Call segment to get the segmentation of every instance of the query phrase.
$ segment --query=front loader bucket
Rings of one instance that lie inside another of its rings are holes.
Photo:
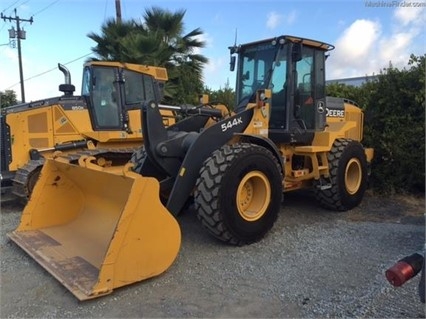
[[[168,269],[175,259],[179,251],[181,239],[180,229],[176,220],[161,203],[159,197],[159,182],[153,178],[140,176],[125,167],[121,174],[66,163],[52,159],[47,159],[30,199],[23,211],[20,224],[16,230],[7,236],[24,250],[57,279],[80,300],[95,298],[110,293],[115,288],[156,276]]]

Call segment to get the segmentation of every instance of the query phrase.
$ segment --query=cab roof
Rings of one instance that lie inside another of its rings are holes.
[[[257,41],[241,45],[246,46],[261,43],[263,43],[282,40],[291,42],[296,43],[301,43],[304,45],[321,49],[327,51],[333,50],[335,47],[332,45],[321,41],[304,38],[296,36],[286,35],[282,35],[274,38],[264,39],[266,40]]]

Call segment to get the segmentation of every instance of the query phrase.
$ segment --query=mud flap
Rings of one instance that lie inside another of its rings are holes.
[[[113,289],[159,275],[171,266],[179,251],[181,240],[180,228],[176,220],[162,204],[159,198],[159,184],[156,179],[139,175],[124,167],[121,173],[104,171],[100,168],[94,169],[87,166],[74,165],[48,158],[45,164],[29,201],[23,211],[20,224],[16,230],[8,234],[9,238],[24,250],[59,281],[80,300],[90,299],[111,293]]]

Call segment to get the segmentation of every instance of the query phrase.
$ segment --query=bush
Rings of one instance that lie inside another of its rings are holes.
[[[359,103],[365,112],[364,139],[363,145],[374,148],[375,154],[372,164],[372,175],[370,181],[373,189],[382,193],[395,192],[425,192],[425,186],[425,59],[426,55],[418,57],[412,55],[409,62],[410,69],[399,70],[391,65],[386,69],[382,70],[375,81],[365,83],[359,88],[344,86],[340,87],[335,85],[328,87],[328,94],[339,95],[352,99]]]

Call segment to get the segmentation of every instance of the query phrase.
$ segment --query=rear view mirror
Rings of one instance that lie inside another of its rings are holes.
[[[230,71],[234,71],[235,68],[236,58],[235,56],[231,55],[230,60]]]
[[[292,50],[292,60],[295,62],[297,62],[301,60],[302,58],[302,44],[300,43],[293,43]]]

